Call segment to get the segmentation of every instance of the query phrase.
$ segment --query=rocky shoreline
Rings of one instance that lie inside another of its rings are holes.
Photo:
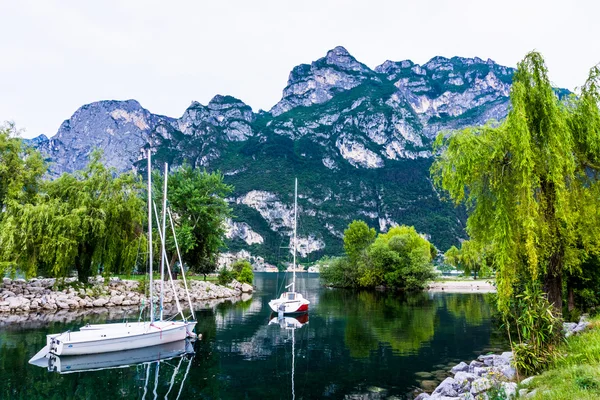
[[[535,376],[522,379],[518,387],[517,381],[517,372],[513,364],[513,352],[504,352],[498,355],[494,354],[481,355],[469,363],[461,362],[453,367],[450,371],[453,376],[445,378],[435,389],[431,394],[423,392],[417,395],[414,400],[479,400],[487,399],[503,392],[503,399],[528,398],[535,396],[535,390],[531,392],[526,388],[531,381],[535,379]],[[589,325],[587,317],[583,316],[578,323],[563,323],[563,332],[566,337],[585,331]],[[518,390],[519,386],[524,388]]]
[[[43,311],[47,313],[52,313],[62,310],[69,310],[120,307],[139,307],[147,304],[146,289],[141,282],[132,280],[122,280],[118,278],[112,278],[106,282],[102,277],[90,278],[90,285],[84,285],[77,282],[75,278],[69,278],[58,281],[52,278],[38,279],[34,278],[30,280],[3,278],[3,282],[0,292],[0,314],[7,313],[27,313]],[[191,280],[188,284],[192,303],[218,299],[231,299],[239,297],[244,293],[249,293],[253,290],[252,286],[234,281],[226,287],[203,281]],[[169,282],[165,282],[164,303],[168,304],[175,303],[176,297],[185,308],[188,302],[182,281],[175,280],[175,293]],[[154,282],[155,294],[160,288],[160,282]]]

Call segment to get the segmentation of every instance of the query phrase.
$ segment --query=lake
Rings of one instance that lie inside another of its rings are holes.
[[[118,356],[69,363],[55,359],[50,372],[47,366],[29,365],[28,361],[45,343],[45,335],[79,327],[86,322],[100,322],[112,320],[107,314],[47,322],[5,324],[0,331],[0,398],[5,399],[143,399],[277,399],[404,398],[420,385],[428,386],[443,379],[451,366],[463,360],[468,362],[484,352],[506,350],[506,343],[492,325],[490,301],[482,294],[421,293],[405,295],[387,292],[368,292],[324,288],[319,283],[318,275],[298,274],[297,287],[311,302],[310,314],[278,323],[267,303],[279,293],[287,282],[285,274],[256,273],[255,280],[256,291],[250,300],[222,303],[212,308],[198,309],[196,332],[202,334],[202,339],[188,345],[187,352],[193,348],[194,354],[170,358],[183,353],[176,348],[158,349],[153,359],[161,358],[159,362],[137,363],[139,353],[121,355],[129,366],[77,373],[78,368],[110,366]],[[137,312],[129,317],[137,319]]]

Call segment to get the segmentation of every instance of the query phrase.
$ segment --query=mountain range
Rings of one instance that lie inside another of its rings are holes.
[[[150,146],[157,166],[166,161],[175,166],[187,162],[197,167],[221,171],[235,190],[228,200],[234,211],[227,235],[229,252],[245,250],[273,264],[288,258],[293,223],[293,179],[299,178],[299,252],[305,261],[342,253],[343,230],[353,219],[361,219],[382,232],[395,224],[413,225],[443,251],[464,236],[465,211],[443,200],[432,184],[429,171],[432,161],[431,143],[439,132],[484,124],[491,119],[500,120],[507,116],[513,69],[477,58],[434,57],[422,66],[411,61],[387,61],[373,69],[358,61],[344,47],[336,47],[314,62],[292,68],[281,100],[268,111],[254,112],[250,106],[231,96],[216,95],[206,106],[195,101],[177,118],[153,114],[135,101],[100,101],[83,106],[61,125],[55,136],[48,138],[42,135],[31,141],[50,162],[50,177],[83,168],[94,148],[103,149],[106,164],[120,171],[144,169],[144,151]]]

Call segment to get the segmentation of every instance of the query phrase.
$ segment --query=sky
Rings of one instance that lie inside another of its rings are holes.
[[[384,1],[378,0],[226,1],[105,0],[101,1],[59,0],[0,0],[0,121],[14,121],[24,137],[55,134],[61,123],[83,105],[94,101],[136,99],[152,113],[180,117],[193,100],[206,104],[216,94],[236,96],[254,109],[268,110],[280,99],[291,69],[298,64],[314,61],[336,46],[341,44],[358,60],[373,68],[388,59],[395,61],[407,59],[423,64],[436,55],[489,58],[500,64],[515,67],[528,51],[537,50],[545,57],[553,85],[573,90],[584,83],[590,68],[600,62],[600,2],[596,0],[546,1],[513,0],[495,1],[458,0]]]

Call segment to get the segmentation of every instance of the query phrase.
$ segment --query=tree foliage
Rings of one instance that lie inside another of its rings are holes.
[[[432,172],[436,184],[446,190],[455,203],[465,203],[469,213],[467,230],[472,240],[488,248],[493,256],[493,265],[497,273],[498,298],[501,310],[506,312],[513,293],[513,287],[519,280],[534,281],[541,280],[551,303],[560,309],[563,271],[577,271],[588,256],[597,253],[600,224],[598,202],[600,187],[597,179],[600,163],[600,113],[598,109],[598,69],[594,68],[579,97],[571,97],[567,103],[562,103],[553,91],[542,56],[532,51],[519,64],[514,77],[510,96],[511,108],[506,120],[502,124],[463,129],[447,137],[439,135],[434,146],[439,153],[432,167]]]
[[[171,172],[168,181],[168,202],[172,211],[178,243],[184,263],[188,265],[194,272],[205,274],[215,272],[220,248],[224,246],[225,219],[230,216],[231,211],[225,199],[232,191],[232,187],[223,183],[223,175],[218,172],[210,173],[193,168],[187,163]],[[153,180],[155,184],[153,192],[156,196],[155,201],[157,206],[162,203],[159,199],[162,193],[163,181],[158,176]],[[167,243],[173,255],[175,253],[175,244],[167,235]]]
[[[253,274],[252,267],[249,261],[244,259],[240,259],[232,264],[232,269],[236,280],[242,283],[246,283],[251,284],[253,283]]]
[[[401,226],[392,227],[387,233],[381,233],[373,240],[375,233],[374,229],[370,229],[363,221],[353,221],[345,232],[344,244],[351,252],[345,256],[329,260],[321,266],[321,279],[331,285],[346,287],[368,287],[385,286],[399,289],[412,290],[423,288],[434,276],[432,263],[433,253],[431,244],[417,233],[413,227]],[[347,241],[346,234],[351,235]]]
[[[453,245],[444,255],[445,262],[455,268],[463,271],[465,275],[469,276],[474,273],[475,280],[480,272],[489,273],[489,260],[487,260],[489,254],[475,242],[468,240],[461,242],[460,250]]]
[[[364,221],[354,220],[344,232],[344,238],[343,236],[345,254],[355,263],[364,252],[373,242],[376,236],[376,232],[374,228],[370,228]]]
[[[36,274],[39,268],[53,276],[66,277],[75,267],[80,281],[84,282],[101,267],[107,272],[121,273],[129,271],[134,263],[141,241],[145,241],[141,230],[144,217],[144,206],[138,195],[141,183],[132,173],[117,175],[101,163],[101,153],[97,151],[92,154],[90,162],[84,170],[73,174],[65,174],[53,181],[46,181],[40,184],[40,190],[27,202],[10,201],[7,205],[0,235],[0,250],[2,259],[14,266],[23,270],[30,276]]]
[[[7,123],[0,126],[0,222],[2,218],[2,213],[10,202],[24,203],[29,201],[34,197],[38,190],[42,176],[45,172],[45,168],[41,154],[30,147],[25,145],[22,140],[18,137],[18,132],[15,128],[14,124]]]

